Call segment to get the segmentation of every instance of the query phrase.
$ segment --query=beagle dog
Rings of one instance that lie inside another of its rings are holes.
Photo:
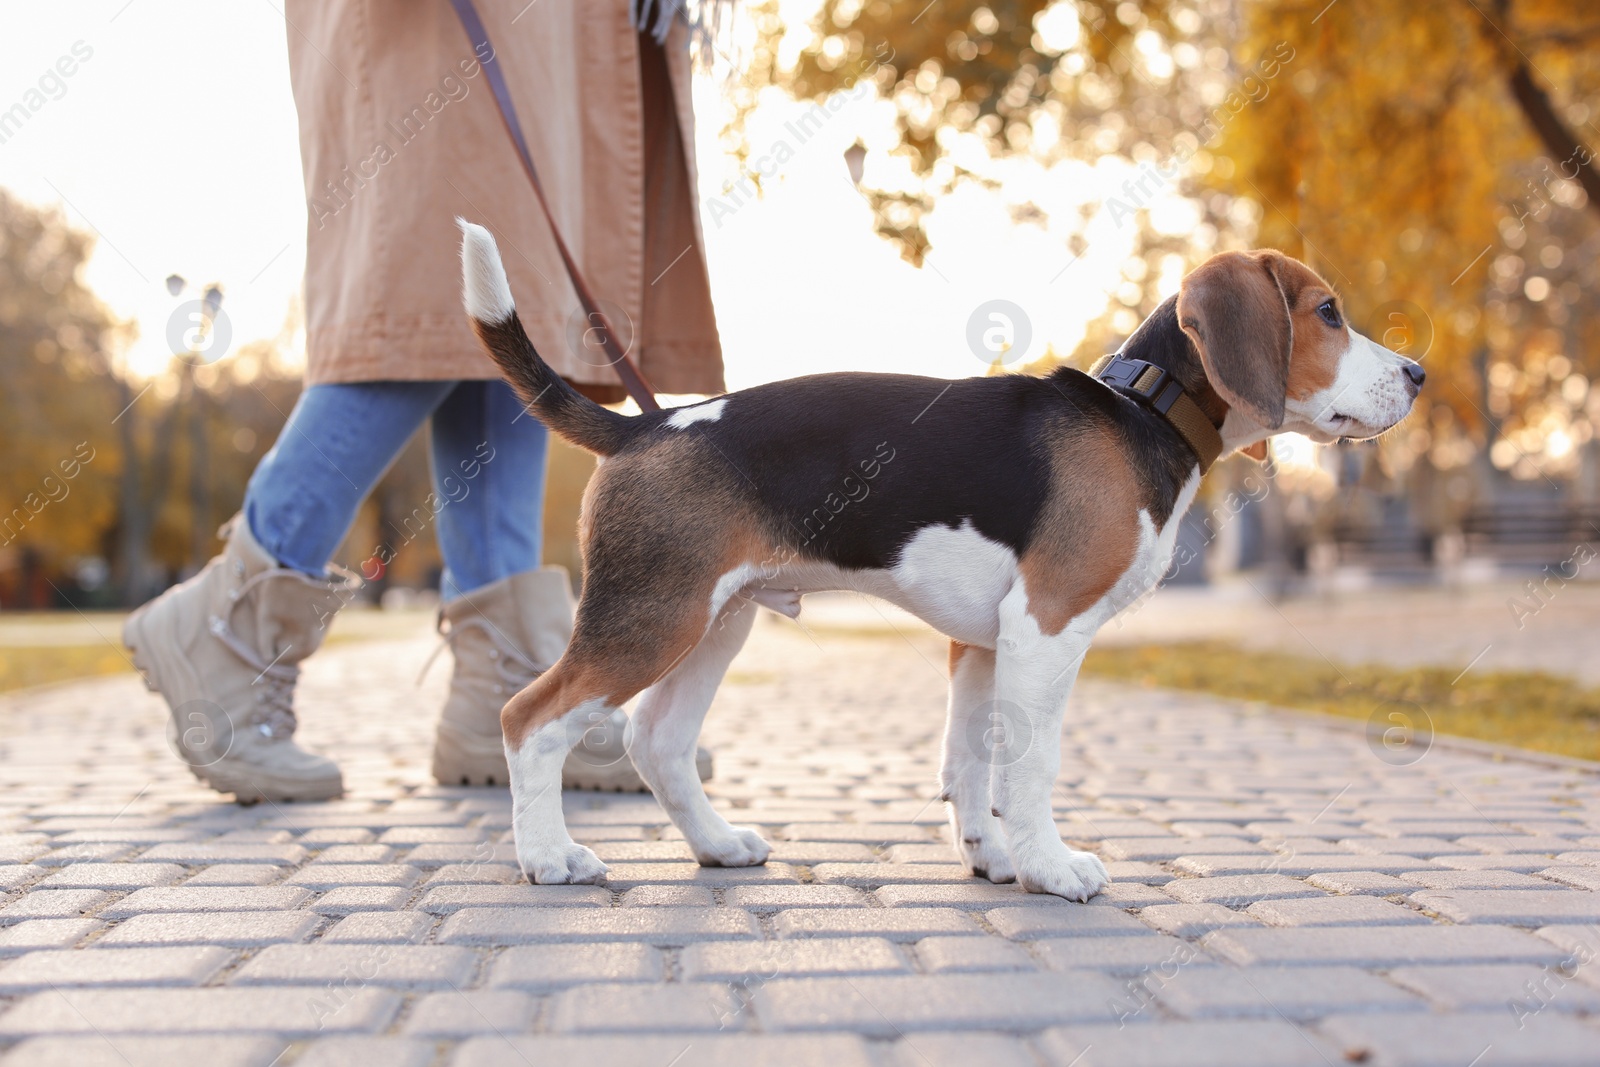
[[[759,603],[793,616],[806,592],[856,589],[908,609],[950,638],[950,690],[941,779],[959,859],[972,874],[1083,902],[1109,883],[1103,863],[1062,843],[1050,806],[1065,704],[1094,634],[1110,617],[1151,588],[1168,568],[1180,519],[1217,455],[1239,449],[1263,459],[1268,436],[1294,430],[1322,443],[1379,436],[1408,414],[1425,376],[1419,365],[1351,330],[1334,291],[1308,267],[1275,250],[1213,255],[1093,375],[1065,367],[1043,378],[1017,375],[948,381],[901,374],[832,373],[770,383],[680,408],[628,417],[585,400],[542,361],[522,328],[493,237],[463,220],[464,302],[475,332],[530,411],[563,437],[604,458],[585,492],[579,529],[586,567],[572,638],[561,660],[507,702],[501,717],[513,791],[515,841],[520,867],[534,883],[597,883],[608,868],[565,829],[559,788],[563,759],[588,722],[642,693],[632,720],[632,760],[704,866],[761,865],[770,847],[753,829],[732,826],[709,804],[694,766],[697,735],[724,672],[746,638]]]

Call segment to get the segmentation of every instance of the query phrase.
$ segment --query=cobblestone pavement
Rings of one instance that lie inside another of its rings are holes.
[[[427,781],[427,750],[446,671],[415,688],[424,642],[340,644],[312,660],[302,687],[303,738],[340,758],[352,792],[332,804],[236,807],[199,788],[166,750],[161,705],[130,676],[23,693],[0,704],[0,1063],[97,1065],[570,1064],[651,1067],[734,1064],[923,1065],[1092,1065],[1595,1064],[1600,1053],[1600,779],[1587,771],[1436,746],[1390,751],[1336,725],[1202,697],[1082,684],[1066,727],[1057,809],[1063,835],[1107,859],[1116,884],[1087,906],[965,878],[952,861],[935,784],[943,698],[943,645],[931,635],[800,630],[767,617],[724,685],[706,732],[718,755],[714,797],[738,821],[761,826],[776,847],[765,868],[700,870],[652,798],[568,794],[569,823],[611,866],[605,886],[537,887],[523,884],[511,858],[508,796],[500,790],[440,789]]]

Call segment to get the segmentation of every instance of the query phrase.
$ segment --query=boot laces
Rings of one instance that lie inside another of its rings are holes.
[[[259,696],[244,725],[268,740],[288,740],[295,732],[297,721],[293,706],[293,697],[300,671],[297,663],[279,662],[292,651],[293,645],[287,646],[270,662],[233,631],[226,617],[214,615],[209,619],[209,628],[213,635],[249,666],[259,672],[252,685],[259,688]],[[323,581],[287,568],[268,569],[251,576],[229,595],[234,608],[254,586],[275,578],[298,580],[321,591],[331,589],[342,591],[355,588],[360,582],[352,573],[336,566],[329,567],[340,580],[336,583]]]
[[[471,618],[447,624],[441,609],[435,626],[442,638],[423,665],[416,684],[420,686],[437,657],[447,646],[453,649],[456,638],[469,629],[476,629],[486,634],[498,654],[490,658],[496,672],[512,692],[519,691],[544,672],[498,628],[481,618]]]

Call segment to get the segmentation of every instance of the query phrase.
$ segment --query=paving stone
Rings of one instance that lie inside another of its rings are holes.
[[[306,945],[274,945],[264,949],[246,962],[229,980],[231,985],[320,985],[354,980],[360,988],[367,985],[407,988],[431,988],[468,985],[477,966],[477,956],[469,949],[444,945],[348,944],[321,943]]]
[[[791,864],[801,864],[809,866],[835,862],[843,863],[872,862],[876,857],[866,844],[843,842],[793,841],[776,840],[770,842],[772,849],[769,859]],[[946,862],[951,858],[947,845]]]
[[[381,1064],[385,1067],[432,1067],[436,1056],[435,1043],[414,1039],[386,1036],[327,1037],[310,1043],[294,1062],[295,1067],[349,1067],[353,1064]]]
[[[1067,936],[1148,936],[1151,932],[1143,923],[1122,911],[1113,908],[1081,906],[1058,908],[1022,907],[999,908],[986,913],[985,920],[1002,936],[1015,940],[1031,940],[1044,937]]]
[[[1015,883],[996,885],[980,879],[958,885],[906,884],[886,885],[875,891],[874,896],[884,907],[951,907],[968,910],[984,910],[1000,906],[1026,906],[1036,904],[1051,906],[1076,906],[1062,898],[1047,894],[1029,893]]]
[[[672,1064],[674,1057],[682,1057],[674,1067],[746,1067],[753,1065],[781,1064],[785,1067],[883,1067],[866,1042],[853,1035],[834,1034],[773,1036],[723,1033],[666,1036],[578,1037],[552,1035],[475,1038],[463,1043],[449,1067],[505,1067],[509,1064],[580,1064],[584,1067],[635,1067]]]
[[[308,829],[298,837],[299,843],[313,849],[346,844],[357,845],[374,843],[376,836],[371,830],[353,827],[335,828]]]
[[[1114,1018],[1110,1004],[1121,988],[1113,978],[1088,972],[1069,974],[1037,972],[992,974],[780,979],[768,982],[755,991],[755,1006],[765,1028],[777,1032],[840,1029],[885,1038],[922,1030],[994,1029],[1015,1031],[1037,1029],[1064,1021]]]
[[[84,889],[41,889],[30,891],[20,898],[0,908],[0,926],[35,919],[75,918],[96,912],[113,898],[113,894],[102,890]]]
[[[67,919],[35,919],[0,928],[0,958],[11,957],[39,950],[68,948],[76,944],[102,925],[94,919],[80,917]]]
[[[1420,836],[1386,837],[1354,837],[1341,840],[1339,844],[1351,852],[1373,854],[1409,856],[1421,858],[1430,858],[1439,856],[1473,854],[1479,851],[1470,846],[1459,842],[1448,841],[1437,837]]]
[[[297,910],[275,912],[234,912],[141,914],[120,922],[92,944],[97,948],[209,944],[242,948],[305,940],[317,926],[318,916]]]
[[[186,875],[185,868],[174,864],[141,863],[83,862],[63,867],[35,885],[37,889],[85,889],[130,890],[146,887],[170,885]]]
[[[319,943],[385,943],[406,944],[421,942],[433,928],[434,916],[423,913],[404,911],[388,912],[358,912],[342,918],[319,939]]]
[[[1173,879],[1175,875],[1156,864],[1142,861],[1122,860],[1113,860],[1105,864],[1114,884],[1140,883],[1155,886],[1161,886]]]
[[[332,844],[322,848],[315,858],[314,863],[319,864],[388,864],[393,862],[395,851],[392,847],[373,843],[351,844]]]
[[[784,827],[779,836],[790,841],[819,842],[850,842],[868,845],[889,845],[904,842],[908,843],[929,842],[930,836],[923,827],[906,823],[883,823],[861,824],[835,822],[831,823],[796,823]]]
[[[1144,984],[1164,1007],[1180,1017],[1258,1017],[1310,1021],[1334,1012],[1377,1011],[1422,1011],[1428,1007],[1420,998],[1402,994],[1382,979],[1353,966],[1319,967],[1309,966],[1284,968],[1215,968],[1179,972],[1173,979]]]
[[[1181,873],[1209,877],[1271,873],[1302,877],[1323,873],[1360,870],[1391,874],[1428,869],[1434,865],[1431,861],[1406,856],[1313,854],[1296,856],[1272,855],[1264,857],[1250,854],[1234,855],[1205,855],[1187,854],[1173,861],[1173,868]]]
[[[1543,869],[1537,874],[1541,878],[1588,890],[1600,890],[1600,868],[1575,866],[1556,866]]]
[[[190,842],[155,844],[136,858],[142,862],[167,862],[193,866],[198,865],[230,863],[262,863],[283,866],[297,866],[309,859],[309,853],[303,846],[291,844]]]
[[[1411,900],[1417,905],[1440,914],[1458,923],[1483,923],[1525,926],[1539,926],[1556,923],[1600,923],[1600,895],[1580,890],[1549,889],[1540,891],[1528,890],[1423,890],[1412,895]]]
[[[336,888],[324,893],[309,907],[321,915],[342,916],[364,911],[396,910],[404,906],[410,895],[410,890],[398,887],[354,885]]]
[[[446,915],[470,908],[498,907],[509,908],[540,907],[557,907],[567,909],[586,907],[609,908],[612,903],[612,893],[601,886],[579,885],[524,885],[464,885],[440,886],[428,890],[416,906],[420,910]]]
[[[976,1063],[988,1067],[1036,1067],[1039,1061],[1026,1042],[1019,1038],[1007,1035],[978,1033],[918,1033],[893,1043],[885,1051],[885,1063],[893,1067],[973,1067]]]
[[[454,990],[423,995],[412,1007],[402,1029],[409,1036],[434,1038],[463,1038],[483,1034],[519,1033],[530,1029],[539,1002],[525,993],[508,990]]]
[[[789,883],[798,884],[800,880],[794,870],[786,864],[769,862],[759,866],[737,868],[727,867],[703,867],[696,863],[647,862],[613,864],[609,866],[605,883],[608,888],[619,890],[646,884],[693,884],[720,888],[734,885],[758,883],[763,884]]]
[[[113,862],[130,856],[135,850],[131,845],[115,843],[88,843],[65,846],[45,853],[32,860],[33,864],[43,867],[61,867],[84,862]]]
[[[1086,903],[1090,906],[1107,906],[1130,909],[1170,903],[1172,898],[1165,893],[1162,887],[1137,883],[1118,884],[1113,882],[1105,887]],[[1030,898],[1051,899],[1049,894],[1030,894]]]
[[[1433,861],[1439,868],[1468,871],[1506,871],[1523,874],[1531,874],[1552,864],[1551,858],[1545,854],[1496,854],[1492,855],[1467,855],[1438,857]]]
[[[267,864],[247,864],[232,863],[215,865],[201,869],[192,875],[183,883],[185,887],[234,886],[262,886],[276,884],[284,878],[289,869]]]
[[[286,1038],[317,1036],[324,1033],[371,1032],[385,1028],[400,1008],[400,999],[393,993],[372,988],[341,992],[337,1000],[324,988],[306,987],[275,989],[210,988],[192,989],[80,989],[29,994],[0,1016],[0,1036],[11,1037],[52,1034],[271,1034]]]
[[[287,1041],[266,1037],[147,1037],[120,1035],[114,1042],[99,1035],[88,1037],[45,1037],[31,1038],[13,1047],[9,1053],[0,1057],[2,1067],[169,1067],[174,1063],[202,1064],[206,1067],[270,1067],[283,1057]]]
[[[910,969],[905,956],[889,939],[878,937],[848,937],[750,943],[717,942],[692,945],[685,948],[679,961],[685,981],[767,981],[782,977],[857,975],[908,973]]]
[[[1415,891],[1415,885],[1390,875],[1364,871],[1347,871],[1330,873],[1314,874],[1305,880],[1309,884],[1338,894],[1384,896],[1409,893]]]
[[[1050,1030],[1037,1041],[1051,1063],[1084,1067],[1273,1067],[1323,1067],[1340,1062],[1337,1048],[1283,1020],[1246,1020],[1154,1021],[1133,1025],[1111,1024],[1075,1025]]]
[[[1299,928],[1221,929],[1201,941],[1207,952],[1234,963],[1249,966],[1334,964],[1381,968],[1430,963],[1558,962],[1562,953],[1552,945],[1523,931],[1494,927],[1438,926],[1431,925],[1372,928]]]
[[[1194,904],[1169,904],[1146,907],[1139,912],[1140,918],[1151,927],[1164,933],[1185,938],[1196,938],[1216,929],[1233,926],[1253,926],[1259,924],[1259,920],[1245,913],[1212,903]]]
[[[200,887],[179,886],[149,888],[136,890],[103,910],[103,918],[124,918],[146,913],[244,912],[248,911],[291,910],[308,901],[312,894],[304,888],[284,886],[258,887]]]
[[[626,909],[575,908],[467,908],[449,915],[438,934],[439,943],[493,945],[541,942],[639,941],[657,945],[681,945],[703,940],[759,938],[760,930],[750,912],[725,908],[648,908]]]
[[[941,884],[990,884],[983,880],[972,877],[958,863],[938,864],[929,863],[901,864],[875,862],[877,863],[823,863],[813,867],[813,875],[817,882],[871,888],[887,885],[924,883]]]
[[[862,890],[849,886],[805,884],[801,885],[756,885],[732,887],[724,891],[724,901],[728,906],[757,911],[771,911],[791,908],[830,907],[865,907],[869,900]]]
[[[772,927],[779,939],[876,936],[896,941],[910,941],[941,934],[978,935],[984,932],[965,912],[953,908],[895,908],[891,909],[857,909],[834,911],[819,909],[801,909],[778,913]]]
[[[27,886],[49,875],[49,868],[27,864],[12,865],[0,866],[0,891],[7,891]]]
[[[1397,1067],[1460,1067],[1478,1060],[1481,1067],[1492,1064],[1510,1067],[1593,1067],[1597,1031],[1553,1012],[1545,1012],[1532,1019],[1520,1031],[1513,1016],[1504,1010],[1491,1014],[1341,1015],[1321,1020],[1318,1028],[1349,1062],[1370,1062]]]
[[[949,864],[952,860],[954,852],[951,845],[941,842],[937,843],[895,844],[885,851],[881,858],[882,862],[905,863],[926,863]]]
[[[1523,874],[1502,870],[1465,871],[1459,870],[1434,870],[1405,873],[1400,878],[1416,887],[1454,890],[1465,889],[1478,890],[1495,889],[1551,889],[1549,881]]]
[[[384,830],[378,837],[378,843],[386,845],[447,844],[473,844],[487,840],[486,832],[476,828],[447,825],[453,821],[452,817],[447,814],[440,818],[422,820],[419,824],[395,826]],[[423,825],[422,822],[431,822],[437,825]]]
[[[1192,942],[1169,936],[1116,938],[1050,938],[1034,941],[1031,945],[1034,955],[1049,969],[1060,971],[1096,970],[1121,975],[1152,973],[1159,977],[1171,977],[1183,968],[1213,965],[1215,961]]]
[[[744,1004],[723,984],[682,983],[669,985],[607,984],[578,986],[555,995],[548,1017],[550,1028],[555,1032],[578,1033],[687,1033],[736,1031],[748,1028],[751,1016]]]
[[[1418,912],[1397,904],[1370,896],[1340,896],[1311,900],[1275,900],[1258,902],[1247,909],[1247,913],[1271,925],[1280,926],[1316,927],[1428,925],[1431,920]]]
[[[1514,833],[1463,836],[1457,839],[1457,843],[1491,854],[1508,853],[1537,853],[1553,855],[1572,848],[1571,840],[1549,835],[1526,835]]]
[[[1020,944],[993,937],[978,938],[964,937],[930,937],[916,943],[915,952],[923,970],[931,974],[1002,971],[1037,970],[1037,963]]]
[[[1184,903],[1209,903],[1232,907],[1241,907],[1259,900],[1297,898],[1315,898],[1327,896],[1324,892],[1301,881],[1278,874],[1260,874],[1202,878],[1178,878],[1163,886],[1164,892],[1170,897]]]
[[[660,982],[665,976],[665,962],[661,951],[648,945],[627,943],[600,943],[596,944],[558,944],[512,947],[495,957],[488,979],[489,986],[541,992],[587,983]],[[692,946],[687,952],[704,946]]]
[[[350,886],[372,886],[409,887],[421,879],[418,869],[401,864],[338,864],[317,862],[310,864],[291,875],[284,884],[303,886],[315,890],[326,890]]]
[[[621,895],[620,904],[624,907],[659,907],[664,906],[687,907],[712,907],[717,902],[710,887],[694,885],[640,885],[628,890]]]
[[[526,880],[519,868],[511,864],[487,863],[455,863],[438,867],[427,879],[425,886],[478,884],[483,885],[508,885],[521,883]]]
[[[1109,859],[1117,860],[1170,861],[1189,856],[1224,855],[1234,857],[1253,854],[1258,864],[1268,853],[1253,841],[1235,837],[1209,838],[1194,838],[1175,835],[1169,838],[1113,838],[1101,842],[1102,853]]]
[[[485,841],[480,841],[474,844],[424,844],[413,847],[400,856],[400,862],[424,869],[437,868],[449,865],[497,863],[515,865],[516,861],[514,845],[507,843],[496,844]]]
[[[1433,966],[1398,968],[1387,973],[1391,981],[1422,995],[1442,1010],[1510,1012],[1513,1016],[1537,1014],[1546,1007],[1563,1012],[1600,1013],[1600,991],[1578,980],[1578,966],[1568,966],[1574,961],[1565,961],[1561,964],[1539,967],[1525,964]]]
[[[145,986],[200,985],[212,978],[233,961],[234,953],[216,946],[129,948],[112,951],[88,952],[66,949],[33,952],[0,967],[0,993],[16,993],[68,986]]]

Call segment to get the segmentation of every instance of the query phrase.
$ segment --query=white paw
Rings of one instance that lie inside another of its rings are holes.
[[[963,866],[974,876],[985,878],[997,884],[1014,882],[1016,877],[1000,823],[996,820],[991,828],[983,831],[965,831],[957,834],[956,849]]]
[[[701,866],[716,867],[745,867],[763,864],[771,853],[770,845],[755,831],[749,828],[729,827],[728,835],[705,839],[692,847]]]
[[[1089,853],[1074,851],[1059,843],[1057,848],[1044,850],[1030,858],[1031,862],[1024,862],[1019,859],[1017,879],[1028,892],[1052,894],[1080,902],[1086,901],[1108,885],[1111,879],[1100,858]]]
[[[532,883],[544,885],[567,884],[593,884],[603,881],[608,869],[589,847],[570,842],[562,844],[518,848],[519,865]]]

